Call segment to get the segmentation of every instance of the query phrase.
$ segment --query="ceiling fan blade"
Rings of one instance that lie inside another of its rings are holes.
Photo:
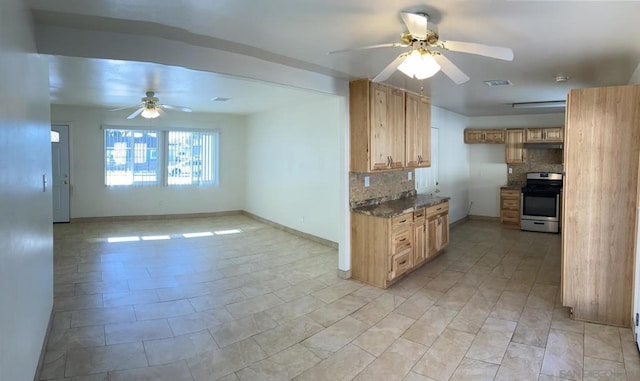
[[[144,110],[145,109],[144,107],[140,107],[139,109],[135,111],[126,118],[128,119],[132,119],[136,117],[141,114]]]
[[[485,45],[483,44],[455,41],[444,41],[440,40],[438,46],[441,48],[448,50],[461,52],[475,54],[508,61],[512,61],[514,57],[513,51],[509,48]]]
[[[433,57],[440,66],[441,71],[450,78],[453,82],[457,84],[461,84],[468,81],[470,78],[463,72],[454,64],[447,58],[441,54],[434,54]]]
[[[328,52],[327,54],[335,54],[347,52],[364,50],[371,49],[381,48],[392,47],[407,47],[409,46],[404,44],[398,43],[387,43],[383,44],[379,44],[360,47],[356,48],[346,49],[337,50]]]
[[[416,38],[421,39],[425,39],[427,34],[427,17],[421,15],[405,12],[401,12],[401,17],[403,21],[407,27],[410,33]]]
[[[192,112],[192,109],[187,107],[177,106],[172,105],[160,104],[159,106],[163,108],[174,110],[176,110],[186,112]]]
[[[137,104],[135,105],[131,105],[123,107],[107,110],[110,111],[118,111],[141,106],[141,104]]]
[[[404,60],[408,55],[408,53],[402,53],[393,61],[378,74],[372,81],[375,82],[381,82],[389,78],[398,67]]]

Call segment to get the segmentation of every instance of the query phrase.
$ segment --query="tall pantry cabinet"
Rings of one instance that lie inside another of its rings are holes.
[[[638,177],[640,153],[640,85],[571,90],[568,96],[566,116],[564,152],[563,228],[562,237],[562,301],[564,306],[571,307],[574,319],[627,327],[631,326],[634,264],[636,246],[638,198],[639,194]]]

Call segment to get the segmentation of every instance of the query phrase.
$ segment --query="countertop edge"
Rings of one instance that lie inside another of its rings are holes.
[[[352,207],[351,212],[375,217],[386,218],[392,218],[403,214],[415,212],[416,210],[440,204],[449,201],[451,197],[447,197],[419,196],[405,199],[390,201],[378,205],[353,208]]]

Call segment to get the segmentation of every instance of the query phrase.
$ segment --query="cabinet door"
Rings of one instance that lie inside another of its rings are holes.
[[[525,129],[509,129],[505,131],[505,160],[507,164],[521,164],[525,163],[526,159],[526,151],[523,146],[524,141],[525,137]]]
[[[405,101],[405,107],[406,111],[405,115],[406,163],[407,167],[430,167],[430,162],[431,140],[430,101],[426,98],[413,94],[407,93]]]
[[[388,142],[393,139],[393,130],[388,127],[388,121],[392,118],[388,116],[389,110],[389,90],[386,86],[375,83],[371,83],[371,122],[370,145],[370,156],[371,170],[380,170],[389,168],[391,154]]]
[[[438,218],[439,217],[435,216],[428,219],[427,224],[427,237],[428,245],[427,256],[429,257],[433,255],[438,252],[437,241]]]
[[[414,266],[420,264],[425,260],[427,256],[425,244],[426,240],[425,219],[418,222],[414,222],[414,235],[413,239],[414,261]]]
[[[438,219],[438,226],[437,243],[438,251],[443,249],[444,247],[448,245],[449,241],[449,231],[448,214],[441,214]]]
[[[485,130],[484,133],[484,142],[487,143],[494,143],[499,144],[504,143],[505,140],[504,135],[504,130]]]
[[[389,156],[391,157],[390,168],[400,168],[404,167],[405,161],[405,121],[404,92],[396,89],[389,89],[387,108],[388,126],[391,132],[390,139],[388,143]]]
[[[471,130],[467,129],[465,130],[464,131],[464,142],[468,144],[481,143],[485,142],[484,141],[484,131],[482,130]]]
[[[529,128],[527,129],[526,130],[526,134],[525,141],[528,142],[543,142],[544,140],[544,129],[542,128]]]
[[[545,128],[544,131],[544,140],[548,142],[563,142],[563,129],[561,128]]]

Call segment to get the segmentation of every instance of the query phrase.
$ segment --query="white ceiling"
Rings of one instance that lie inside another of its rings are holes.
[[[457,86],[441,73],[425,81],[411,80],[398,71],[386,82],[418,92],[422,86],[435,105],[469,116],[534,113],[530,110],[513,110],[510,103],[564,99],[568,90],[574,88],[627,84],[640,63],[640,36],[637,19],[640,14],[640,1],[463,1],[435,0],[426,2],[371,0],[272,0],[268,1],[232,0],[221,1],[193,0],[160,3],[156,0],[112,0],[99,2],[75,0],[29,0],[36,24],[88,30],[113,31],[168,39],[198,46],[246,55],[343,79],[372,78],[404,50],[398,47],[328,55],[328,51],[396,41],[404,29],[399,11],[425,11],[437,25],[441,38],[510,47],[516,56],[512,63],[463,53],[445,52],[446,56],[471,77],[469,82]],[[52,52],[52,95],[54,103],[103,105],[113,107],[136,103],[147,89],[156,90],[162,102],[191,107],[198,111],[250,113],[271,107],[282,97],[282,103],[319,95],[253,81],[239,80],[215,74],[145,63],[122,63],[99,59],[61,57]],[[482,80],[509,79],[514,86],[488,88]],[[215,96],[232,97],[232,101],[220,104],[208,101]],[[556,84],[554,77],[559,74],[569,75],[570,81]],[[539,110],[545,112],[562,110]]]

